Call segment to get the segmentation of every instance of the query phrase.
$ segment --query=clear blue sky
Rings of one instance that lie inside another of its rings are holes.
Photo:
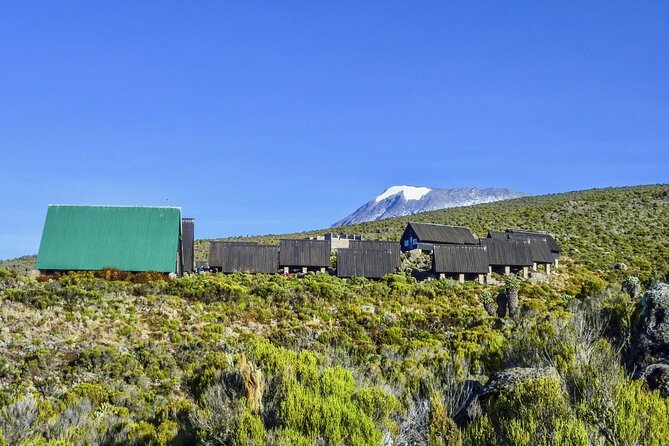
[[[18,1],[0,3],[0,237],[0,259],[37,252],[47,204],[126,204],[182,206],[185,215],[196,217],[196,237],[276,233],[327,227],[390,186],[400,184],[438,187],[499,186],[540,194],[587,188],[669,182],[669,1],[480,2],[318,2]]]

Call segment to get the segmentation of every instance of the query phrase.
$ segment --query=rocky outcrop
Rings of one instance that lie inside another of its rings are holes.
[[[651,390],[658,389],[665,396],[669,396],[669,285],[659,282],[649,288],[643,296],[638,305],[634,324],[632,330],[632,338],[626,362],[627,369],[636,378],[644,379]]]
[[[659,390],[661,395],[664,397],[669,397],[669,364],[654,364],[647,367],[644,374],[646,382],[651,390]]]
[[[484,386],[472,394],[461,410],[455,415],[454,419],[459,426],[464,426],[472,422],[481,412],[481,404],[485,404],[486,401],[501,394],[513,392],[518,384],[524,382],[535,379],[544,378],[561,379],[556,369],[552,367],[538,368],[523,368],[517,367],[503,370],[493,375]]]

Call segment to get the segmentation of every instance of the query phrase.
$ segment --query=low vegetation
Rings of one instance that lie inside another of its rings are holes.
[[[380,280],[340,279],[325,274],[285,277],[281,275],[198,275],[171,280],[160,275],[133,275],[110,270],[94,273],[73,273],[51,278],[32,278],[0,267],[0,446],[127,445],[664,445],[669,437],[669,400],[629,375],[622,366],[642,294],[654,279],[667,279],[668,186],[651,186],[539,198],[434,213],[429,220],[469,225],[481,235],[483,228],[526,227],[553,231],[568,254],[549,281],[500,280],[497,286],[441,280],[419,282],[405,274],[389,275]],[[488,399],[472,400],[489,378],[511,367],[547,369],[555,373],[528,379]],[[359,226],[370,236],[397,238],[404,219]],[[573,209],[573,233],[567,231],[567,209]],[[491,225],[496,209],[507,209]],[[464,408],[474,415],[463,423]],[[517,290],[517,305],[507,301]]]

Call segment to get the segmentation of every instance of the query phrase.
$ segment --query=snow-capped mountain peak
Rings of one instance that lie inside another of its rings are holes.
[[[426,187],[417,187],[404,185],[402,186],[393,186],[387,189],[380,195],[375,198],[375,202],[379,202],[387,198],[400,193],[403,195],[405,200],[418,200],[431,191],[431,189]]]
[[[444,189],[404,185],[400,186],[392,186],[345,218],[337,222],[333,226],[342,226],[370,221],[379,220],[452,207],[465,206],[527,196],[531,194],[518,192],[505,188],[466,188]]]

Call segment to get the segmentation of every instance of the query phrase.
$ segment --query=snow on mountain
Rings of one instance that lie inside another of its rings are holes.
[[[463,188],[445,189],[409,186],[392,186],[345,218],[334,223],[333,227],[343,226],[424,212],[452,207],[465,206],[522,197],[532,194],[517,192],[507,188]]]
[[[406,200],[418,200],[431,191],[431,189],[426,187],[400,186],[392,186],[380,195],[375,198],[375,201],[378,202],[383,200],[395,194],[402,193]]]

